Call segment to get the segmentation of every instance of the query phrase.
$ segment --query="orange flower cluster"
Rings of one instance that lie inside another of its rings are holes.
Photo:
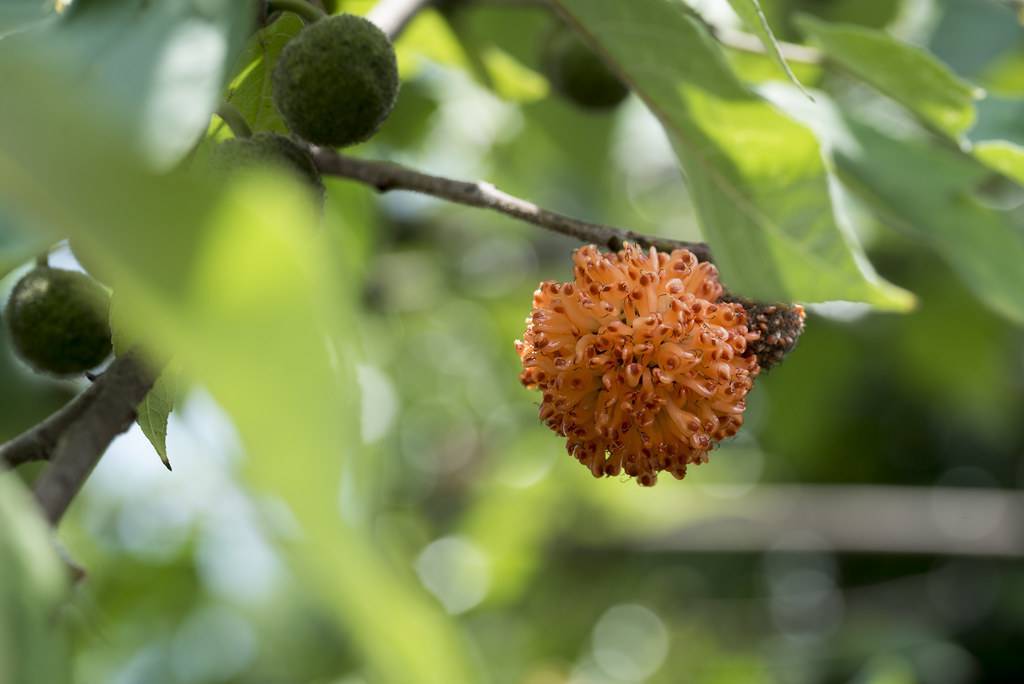
[[[748,330],[745,310],[740,304],[719,302],[723,292],[714,266],[681,249],[668,254],[626,243],[619,253],[602,253],[592,245],[575,251],[573,283],[542,282],[534,294],[533,308],[523,341],[515,342],[523,367],[520,378],[525,387],[542,390],[541,421],[567,440],[567,451],[590,469],[595,478],[624,472],[646,486],[654,485],[659,471],[667,471],[680,480],[691,463],[704,463],[716,442],[736,434],[742,423],[746,396],[760,367],[747,347],[758,335]]]

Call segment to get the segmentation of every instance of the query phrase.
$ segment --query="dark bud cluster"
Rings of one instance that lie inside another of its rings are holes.
[[[758,338],[748,345],[748,352],[757,356],[760,368],[767,370],[782,362],[785,356],[794,349],[804,329],[805,317],[805,310],[801,305],[767,304],[728,294],[722,297],[721,301],[737,303],[743,306],[747,313],[748,325],[751,331],[758,333]]]

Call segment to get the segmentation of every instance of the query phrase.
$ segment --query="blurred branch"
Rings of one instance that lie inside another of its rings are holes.
[[[20,454],[50,459],[51,464],[35,483],[35,495],[48,520],[56,525],[113,439],[128,429],[136,417],[136,408],[151,388],[155,379],[153,373],[146,369],[134,353],[116,359],[102,375],[88,389],[43,423],[0,448],[5,454],[4,461],[10,463],[11,454],[19,454],[18,444],[22,445]]]
[[[378,26],[392,41],[396,40],[404,29],[419,11],[432,4],[431,0],[381,0],[366,14],[366,18]]]
[[[579,220],[541,208],[529,201],[512,196],[483,181],[464,181],[429,175],[395,163],[360,159],[340,154],[330,149],[315,147],[311,151],[321,173],[350,179],[373,187],[382,193],[394,190],[403,190],[425,194],[460,204],[496,211],[558,233],[615,250],[621,249],[623,241],[633,242],[645,247],[654,247],[660,250],[688,249],[703,261],[711,261],[710,249],[703,243],[679,241],[645,235],[628,230]]]
[[[1024,557],[1024,493],[1013,490],[938,487],[762,485],[737,498],[716,498],[694,490],[694,517],[665,534],[637,540],[635,527],[630,532],[628,546],[651,552],[738,552],[765,551],[796,535],[816,537],[824,548],[844,552],[902,553],[1008,557]]]
[[[218,107],[215,113],[228,127],[236,138],[248,138],[253,135],[253,131],[243,115],[234,105],[227,102],[222,102]]]

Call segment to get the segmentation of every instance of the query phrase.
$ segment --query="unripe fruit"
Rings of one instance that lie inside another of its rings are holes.
[[[556,92],[579,106],[590,109],[605,109],[614,107],[622,102],[630,91],[592,50],[571,30],[561,28],[550,34],[544,53],[544,70]]]
[[[303,29],[282,51],[272,75],[273,101],[291,131],[314,144],[343,148],[362,141],[373,135],[392,110],[397,96],[399,81],[395,53],[387,36],[368,20],[350,14],[341,14],[317,21]]]
[[[79,272],[38,266],[19,280],[11,294],[5,310],[5,315],[16,351],[25,361],[38,370],[58,375],[72,375],[91,369],[103,362],[111,353],[111,333],[109,325],[109,294],[101,285],[88,276]]]
[[[210,156],[211,166],[216,170],[229,173],[236,170],[246,168],[275,167],[293,175],[302,182],[308,184],[315,192],[318,198],[322,203],[324,192],[324,187],[319,171],[307,151],[289,138],[273,133],[261,132],[247,138],[235,138],[224,141],[214,148]]]

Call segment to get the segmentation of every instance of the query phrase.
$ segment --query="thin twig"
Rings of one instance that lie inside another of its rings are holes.
[[[605,246],[613,250],[619,250],[625,241],[633,242],[645,247],[654,247],[659,250],[688,249],[703,261],[711,261],[710,249],[705,243],[680,241],[646,235],[629,230],[579,220],[541,208],[530,202],[510,195],[485,182],[464,181],[426,174],[401,165],[389,162],[360,159],[340,154],[330,149],[314,147],[312,151],[317,166],[323,174],[347,178],[373,187],[379,192],[402,190],[421,193],[464,205],[493,210],[584,242]]]
[[[69,410],[71,417],[62,419],[63,430],[55,435],[50,433],[46,440],[57,439],[48,449],[51,464],[35,483],[35,495],[48,520],[56,525],[113,439],[128,429],[136,417],[136,408],[152,387],[155,376],[135,354],[128,354],[115,360],[110,366],[82,396],[90,395],[83,405]]]
[[[249,124],[242,113],[232,104],[223,101],[218,107],[216,111],[217,116],[226,124],[236,138],[248,138],[252,136],[253,132]]]
[[[366,14],[366,18],[378,26],[392,41],[396,40],[404,29],[411,21],[417,13],[431,4],[431,0],[381,0]]]

